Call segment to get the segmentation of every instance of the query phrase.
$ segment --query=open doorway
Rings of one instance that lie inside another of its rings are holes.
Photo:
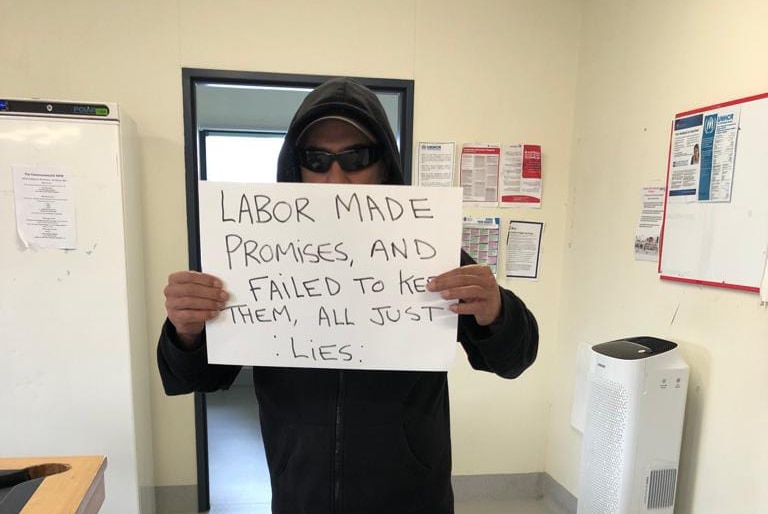
[[[275,181],[277,156],[291,119],[306,95],[315,87],[332,77],[313,75],[295,75],[183,68],[182,72],[184,111],[189,269],[200,270],[200,243],[198,221],[198,181],[204,180],[264,183]],[[244,367],[230,390],[207,394],[195,393],[195,404],[198,500],[198,511],[246,509],[251,512],[269,512],[270,487],[259,423],[259,412],[253,388],[252,367]],[[411,80],[355,78],[375,92],[383,104],[399,145],[405,181],[411,183],[412,124],[414,84]]]

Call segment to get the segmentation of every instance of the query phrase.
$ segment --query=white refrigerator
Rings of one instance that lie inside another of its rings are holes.
[[[132,125],[115,104],[50,101],[0,98],[0,346],[0,456],[13,457],[106,455],[104,514],[129,514],[154,512],[149,383],[149,349],[146,328],[139,181]]]

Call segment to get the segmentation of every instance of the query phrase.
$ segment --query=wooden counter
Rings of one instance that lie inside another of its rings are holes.
[[[106,466],[106,456],[74,456],[70,457],[0,458],[0,469],[6,470],[19,469],[46,464],[63,464],[71,467],[67,471],[47,476],[24,506],[20,514],[94,514],[98,512],[105,498],[104,473]]]

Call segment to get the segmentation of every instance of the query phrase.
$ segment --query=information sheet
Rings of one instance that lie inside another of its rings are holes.
[[[497,269],[499,244],[499,231],[500,219],[492,217],[478,218],[465,215],[463,223],[462,247],[469,255],[473,257],[478,264],[483,264],[490,267],[495,276],[498,270]]]
[[[435,143],[421,142],[418,146],[418,182],[420,186],[435,187],[449,187],[453,185],[453,176],[455,152],[455,143],[451,142],[447,143]]]
[[[496,205],[498,200],[498,189],[500,158],[500,146],[488,144],[484,145],[466,144],[462,148],[460,178],[460,184],[462,188],[464,202],[479,204],[483,204],[487,206]]]
[[[517,221],[510,221],[507,241],[506,278],[519,278],[538,279],[541,243],[543,228],[543,222]]]
[[[501,163],[501,175],[499,181],[499,207],[519,206],[541,208],[542,186],[541,148],[539,145],[517,144],[502,146]]]
[[[669,199],[674,202],[694,202],[698,201],[729,202],[731,195],[740,113],[740,107],[729,107],[683,117],[675,120],[670,153]]]
[[[69,170],[18,165],[12,166],[14,181],[14,193],[17,233],[25,248],[41,248],[72,249],[76,248],[76,229],[75,206],[71,175]]]
[[[296,367],[401,370],[448,370],[455,352],[457,316],[448,310],[450,302],[425,289],[429,278],[459,266],[461,235],[461,189],[453,188],[303,184],[241,184],[200,181],[199,185],[202,270],[220,277],[231,297],[217,319],[207,324],[208,359],[210,363]]]
[[[648,186],[642,188],[642,201],[641,212],[636,230],[634,251],[635,259],[637,260],[658,262],[660,234],[664,210],[665,187],[661,186]]]

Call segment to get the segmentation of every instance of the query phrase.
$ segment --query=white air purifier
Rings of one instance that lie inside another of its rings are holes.
[[[652,337],[634,337],[595,345],[590,356],[578,502],[578,514],[673,514],[689,371],[681,357],[675,343]]]

